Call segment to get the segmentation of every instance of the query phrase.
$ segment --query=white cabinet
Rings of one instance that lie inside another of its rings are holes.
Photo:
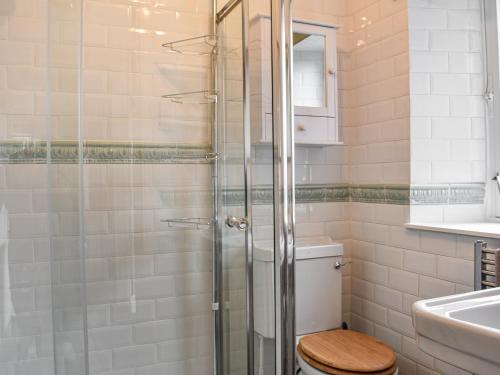
[[[309,22],[294,20],[293,25],[294,53],[293,94],[295,121],[295,144],[331,145],[340,143],[338,119],[337,66],[336,27]],[[272,141],[272,89],[270,36],[271,30],[270,19],[265,16],[257,16],[250,22],[249,39],[249,61],[251,104],[252,142],[257,143],[268,143]]]

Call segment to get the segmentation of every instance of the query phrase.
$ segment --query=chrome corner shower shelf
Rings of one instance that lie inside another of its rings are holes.
[[[162,44],[169,52],[172,52],[185,55],[204,56],[213,54],[217,43],[217,37],[213,34],[208,34],[199,36],[173,41]],[[212,104],[217,102],[217,91],[208,89],[204,90],[174,93],[163,95],[162,97],[169,100],[174,103],[181,104]]]
[[[214,90],[203,90],[199,91],[184,92],[164,95],[162,97],[166,99],[170,99],[173,103],[182,104],[211,104],[217,102],[217,92]]]
[[[168,227],[176,228],[193,229],[208,229],[214,224],[214,220],[211,218],[177,218],[173,219],[163,219],[159,221],[163,222],[168,224]]]
[[[211,34],[196,37],[188,38],[180,40],[169,42],[162,44],[162,48],[163,47],[167,48],[169,52],[187,55],[194,55],[203,56],[212,54],[214,49],[216,45],[216,36]]]

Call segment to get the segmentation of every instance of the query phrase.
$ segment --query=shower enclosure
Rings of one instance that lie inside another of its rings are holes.
[[[294,374],[294,168],[291,95],[291,26],[290,1],[210,0],[171,1],[167,0],[4,0],[0,6],[0,164],[1,294],[0,373],[8,375],[57,375],[264,374]],[[260,110],[251,98],[263,94],[260,85],[250,75],[258,61],[272,71],[272,143],[252,143],[251,112]],[[255,335],[255,288],[274,288],[272,339]],[[253,249],[259,244],[274,248],[275,281],[263,287],[253,276]],[[263,15],[271,18],[271,31],[260,36],[273,59],[263,62],[255,56],[262,52],[249,37],[252,19]]]

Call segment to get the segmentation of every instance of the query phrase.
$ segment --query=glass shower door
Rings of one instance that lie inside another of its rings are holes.
[[[286,20],[291,15],[277,13],[271,18],[271,9],[288,9],[289,4],[281,8],[278,2],[265,1],[257,2],[233,0],[218,12],[217,45],[217,86],[218,98],[216,135],[219,157],[217,164],[218,181],[217,248],[216,255],[220,269],[219,292],[219,315],[221,326],[221,362],[224,374],[293,374],[295,341],[293,315],[293,261],[293,202],[293,156],[290,114],[289,90],[290,78],[283,69],[290,66],[283,51],[272,51],[272,46],[281,45],[285,37],[269,27],[262,27],[261,18],[273,21],[266,24],[282,23],[276,30],[286,30]],[[265,126],[269,137],[263,142],[258,129]],[[263,117],[268,122],[259,122]]]
[[[85,148],[83,171],[83,217],[85,229],[85,288],[89,375],[106,374],[117,375],[212,374],[213,339],[212,320],[212,172],[211,133],[214,99],[211,91],[212,9],[210,0],[190,1],[83,0],[85,10],[83,14],[82,103],[80,138]]]
[[[243,106],[244,88],[242,16],[242,5],[238,4],[218,25],[218,41],[217,82],[219,98],[218,107],[218,122],[216,126],[216,139],[219,154],[218,169],[218,213],[217,217],[219,246],[218,250],[220,273],[219,293],[221,330],[221,362],[223,374],[247,374],[248,362],[247,309],[250,307],[248,303],[248,279],[251,275],[247,262],[248,247],[247,240],[251,230],[248,226],[248,218],[245,170],[245,157],[246,151],[244,132],[244,110]]]

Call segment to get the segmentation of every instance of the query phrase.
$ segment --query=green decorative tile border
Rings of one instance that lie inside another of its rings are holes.
[[[358,202],[388,204],[396,204],[405,205],[409,204],[409,186],[403,186],[363,185],[331,184],[326,185],[296,185],[296,203],[344,202]],[[273,200],[273,191],[271,186],[258,186],[252,190],[252,201],[256,204],[271,204]],[[244,201],[244,193],[243,189],[234,188],[224,190],[222,199],[225,205],[242,205]]]
[[[350,200],[354,202],[391,204],[410,204],[409,195],[410,189],[408,185],[373,185],[350,185],[349,189],[350,193]]]
[[[88,164],[117,164],[124,163],[128,164],[163,163],[211,163],[211,151],[209,145],[182,144],[139,143],[87,141],[83,143],[83,161]],[[48,148],[48,143],[44,141],[35,142],[31,141],[0,141],[0,163],[9,164],[43,164],[47,162]],[[75,141],[52,141],[50,145],[50,158],[52,163],[59,164],[71,164],[79,161],[79,144]]]
[[[485,192],[485,184],[450,184],[417,186],[397,185],[363,185],[330,184],[326,185],[296,185],[296,201],[300,203],[313,202],[364,202],[368,203],[429,205],[430,204],[480,204],[484,202]],[[86,141],[82,146],[84,163],[91,164],[147,164],[188,163],[210,163],[214,159],[209,144],[176,144],[154,143]],[[79,144],[75,141],[54,141],[49,144],[45,141],[19,140],[0,141],[0,164],[46,164],[50,148],[50,162],[56,164],[73,164],[79,161]],[[257,204],[269,204],[272,200],[272,190],[270,186],[256,186],[252,193],[252,199]],[[223,193],[224,202],[229,205],[241,204],[244,198],[242,189],[229,189]]]
[[[410,192],[410,201],[412,205],[436,205],[459,204],[482,204],[484,201],[486,191],[485,184],[479,183],[472,183],[468,184],[448,184],[420,185],[412,186]]]
[[[352,202],[405,205],[411,204],[420,205],[439,204],[443,205],[454,204],[480,204],[484,202],[485,192],[484,184],[454,184],[439,186],[412,186],[411,188],[407,185],[373,185],[369,184],[363,185],[330,184],[326,185],[296,185],[296,203],[332,202]],[[272,204],[273,191],[271,186],[257,186],[252,192],[252,199],[255,204]],[[240,205],[244,200],[244,192],[240,189],[227,189],[223,194],[224,203],[228,205]]]

